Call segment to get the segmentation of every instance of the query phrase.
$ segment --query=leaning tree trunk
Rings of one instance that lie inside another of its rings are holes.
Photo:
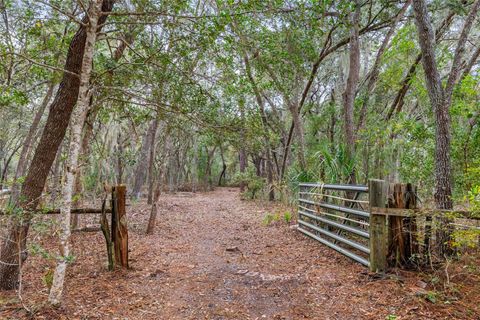
[[[51,288],[48,300],[53,305],[60,305],[64,286],[67,264],[70,258],[70,245],[71,227],[70,229],[71,216],[72,198],[76,173],[78,166],[78,161],[81,145],[82,130],[89,104],[89,84],[92,67],[98,21],[101,13],[101,4],[102,0],[95,0],[91,2],[88,12],[89,22],[87,28],[84,55],[81,68],[79,94],[76,109],[73,111],[72,120],[70,144],[69,148],[65,181],[62,190],[62,205],[60,211],[61,215],[60,220],[61,229],[60,236],[60,250]]]
[[[26,170],[27,166],[28,155],[31,150],[35,135],[37,131],[41,119],[48,104],[49,103],[53,93],[54,87],[55,86],[53,81],[51,81],[48,86],[47,92],[35,115],[26,137],[23,144],[18,161],[14,179],[15,181],[24,175]],[[17,201],[20,190],[19,185],[15,182],[12,191],[12,203],[15,203]]]
[[[220,143],[220,152],[222,163],[222,169],[221,173],[219,177],[218,184],[219,187],[222,186],[222,178],[225,183],[225,178],[227,167],[226,163],[225,162],[224,154],[222,145]]]
[[[7,290],[16,288],[18,284],[18,277],[22,262],[26,257],[26,240],[33,212],[37,207],[49,173],[60,145],[65,135],[71,115],[78,97],[80,82],[79,74],[81,70],[86,38],[86,28],[82,25],[71,40],[64,68],[67,72],[64,73],[54,100],[50,106],[50,110],[42,136],[36,149],[21,190],[19,206],[24,209],[25,213],[21,220],[13,221],[7,236],[2,242],[0,256],[0,289]],[[114,0],[103,0],[102,7],[103,14],[99,19],[97,32],[101,29],[109,13],[113,9]],[[89,21],[86,15],[83,20],[85,24]],[[20,249],[22,259],[18,259]]]

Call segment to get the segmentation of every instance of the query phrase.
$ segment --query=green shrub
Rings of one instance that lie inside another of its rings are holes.
[[[54,271],[53,269],[48,268],[44,274],[42,278],[42,281],[48,289],[50,289],[53,283]]]
[[[249,167],[244,173],[240,173],[236,174],[233,178],[233,183],[239,185],[243,184],[246,189],[243,194],[244,197],[248,199],[254,199],[258,198],[261,192],[265,186],[265,182],[264,178],[257,176],[253,167]]]
[[[263,224],[263,225],[267,226],[271,224],[274,220],[274,215],[273,215],[269,213],[267,213],[264,217],[262,222]]]
[[[292,214],[288,211],[284,213],[284,219],[287,224],[291,224],[290,223],[292,219]]]

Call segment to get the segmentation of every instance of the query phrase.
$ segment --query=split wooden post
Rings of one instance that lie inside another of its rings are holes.
[[[386,221],[387,223],[386,215],[377,213],[379,211],[370,210],[370,271],[380,273],[385,271],[387,267],[388,239],[388,231]],[[371,209],[375,207],[380,208],[385,208],[387,201],[387,186],[384,180],[371,179],[369,182],[369,200]]]
[[[419,252],[419,248],[417,238],[417,228],[415,216],[398,216],[392,215],[388,217],[389,233],[389,251],[388,256],[389,264],[399,267],[409,267],[414,265],[414,260],[417,256]],[[392,195],[389,207],[403,209],[416,209],[416,188],[411,183],[407,184],[395,183],[389,192],[389,195]]]
[[[128,232],[126,212],[126,185],[119,185],[112,188],[112,230],[111,234],[114,245],[115,261],[115,265],[128,268]]]

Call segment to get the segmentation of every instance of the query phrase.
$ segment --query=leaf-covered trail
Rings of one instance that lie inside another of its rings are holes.
[[[375,280],[368,276],[365,268],[305,237],[282,221],[266,227],[262,222],[266,213],[284,212],[281,208],[265,203],[240,200],[238,189],[220,188],[213,192],[192,194],[162,195],[157,227],[153,235],[144,235],[149,209],[145,204],[134,204],[129,207],[130,248],[131,270],[110,272],[105,270],[104,242],[100,234],[75,234],[76,261],[69,270],[64,309],[39,311],[35,318],[86,319],[384,319],[390,315],[401,316],[400,319],[441,318],[447,314],[433,312],[428,304],[416,297],[412,289],[416,281],[414,277],[401,281],[397,279]],[[32,258],[26,268],[25,296],[31,299],[43,299],[47,292],[38,279],[42,272],[39,268],[39,258]]]

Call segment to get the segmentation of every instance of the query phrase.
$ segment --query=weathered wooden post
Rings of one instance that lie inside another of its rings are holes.
[[[412,266],[414,262],[413,260],[419,252],[417,237],[417,230],[416,219],[414,216],[407,214],[401,214],[397,215],[388,215],[389,235],[389,251],[388,256],[389,264],[402,267]],[[411,184],[407,184],[395,183],[389,192],[389,195],[392,195],[389,205],[390,208],[407,209],[416,209],[416,188]]]
[[[370,179],[369,184],[370,219],[370,270],[373,272],[384,272],[387,267],[388,239],[388,231],[386,223],[387,222],[386,215],[375,208],[385,208],[387,201],[387,186],[384,180]]]
[[[128,232],[126,212],[126,185],[119,185],[112,188],[112,230],[111,234],[114,245],[115,261],[116,265],[128,268]]]

